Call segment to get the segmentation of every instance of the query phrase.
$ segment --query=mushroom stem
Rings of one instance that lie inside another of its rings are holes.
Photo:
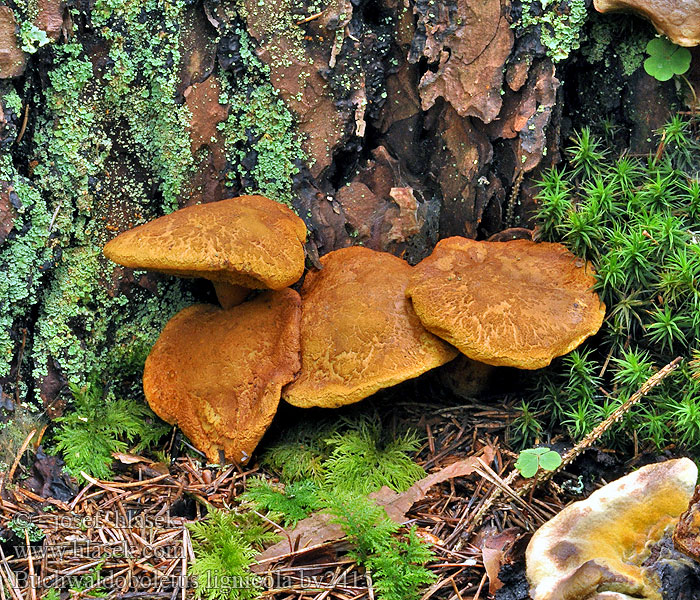
[[[213,283],[218,300],[223,309],[227,309],[242,303],[250,292],[250,289],[237,285],[219,281],[214,281]]]

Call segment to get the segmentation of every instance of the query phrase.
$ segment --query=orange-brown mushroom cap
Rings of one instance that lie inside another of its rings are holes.
[[[299,326],[301,310],[300,296],[290,288],[279,291],[266,291],[254,299],[229,309],[224,309],[211,305],[194,305],[179,312],[167,324],[146,360],[143,381],[146,398],[153,411],[168,423],[178,425],[186,436],[213,462],[219,462],[222,454],[229,461],[245,464],[277,412],[282,386],[292,381],[300,366]]]
[[[561,244],[517,240],[506,242],[481,242],[459,237],[451,237],[440,241],[431,255],[415,267],[407,292],[422,323],[430,331],[451,343],[471,359],[493,365],[535,369],[548,365],[553,358],[567,353],[600,328],[606,309],[592,288],[595,282],[592,267],[572,254]]]
[[[405,296],[405,290],[412,268],[402,260],[390,254],[359,247],[351,247],[332,252],[321,258],[322,270],[308,273],[302,289],[302,312],[301,329],[302,369],[298,379],[283,390],[283,398],[291,404],[302,407],[320,406],[332,408],[357,402],[380,390],[417,376],[454,358],[456,351],[426,330],[421,324]]]
[[[243,196],[211,203],[187,207],[123,233],[105,245],[104,254],[108,259],[127,267],[160,271],[169,274],[188,277],[199,277],[252,289],[282,289],[296,282],[303,275],[306,228],[302,220],[288,208],[279,203],[262,196]]]

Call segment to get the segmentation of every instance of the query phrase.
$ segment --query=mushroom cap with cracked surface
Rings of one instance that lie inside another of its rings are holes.
[[[322,270],[308,273],[301,291],[302,303],[301,338],[302,368],[298,379],[284,389],[283,398],[292,405],[303,407],[318,406],[332,408],[357,402],[380,390],[413,378],[454,358],[458,354],[453,348],[426,330],[421,324],[404,293],[412,268],[403,260],[390,254],[361,247],[351,247],[334,251],[321,258]]]
[[[623,11],[635,13],[649,20],[660,34],[666,35],[674,43],[681,46],[692,47],[700,44],[700,0],[594,0],[595,9],[602,13]]]
[[[276,291],[265,291],[254,299],[229,309],[224,309],[211,305],[193,305],[179,312],[167,323],[146,361],[143,378],[145,396],[153,411],[168,423],[177,424],[190,441],[213,462],[219,462],[222,454],[228,462],[245,463],[269,426],[278,408],[282,386],[293,380],[300,367],[300,347],[299,330],[301,303],[298,293],[290,289]]]
[[[602,598],[662,600],[659,585],[654,575],[646,572],[643,565],[653,543],[659,541],[666,530],[677,522],[692,497],[699,471],[691,459],[682,458],[645,466],[597,490],[585,500],[571,504],[535,532],[526,550],[526,572],[533,600],[583,600]]]
[[[303,275],[305,255],[303,246],[306,238],[306,228],[302,220],[287,207],[263,196],[242,196],[211,203],[187,207],[120,234],[104,246],[104,253],[107,258],[126,267],[158,271],[185,277],[199,277],[253,289],[282,289],[296,282]]]
[[[567,353],[600,328],[605,314],[605,306],[591,289],[595,282],[592,267],[572,254],[561,244],[523,240],[503,242],[479,242],[459,236],[440,240],[431,255],[416,266],[406,291],[420,320],[428,330],[452,344],[471,359],[492,365],[536,369],[547,366],[553,358]]]

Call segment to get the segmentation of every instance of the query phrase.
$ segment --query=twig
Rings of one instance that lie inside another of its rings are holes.
[[[312,15],[307,17],[303,19],[296,22],[296,25],[299,26],[314,20],[322,16],[325,11],[325,10]]]
[[[186,600],[187,587],[187,569],[188,563],[187,558],[187,554],[188,541],[189,533],[186,527],[183,527],[182,532],[182,560],[181,589],[181,600]]]
[[[24,115],[22,125],[17,137],[14,143],[19,144],[23,137],[25,133],[27,127],[29,110],[29,102],[25,106]]]
[[[110,482],[98,480],[90,476],[85,472],[81,470],[81,476],[90,483],[107,491],[117,491],[122,488],[126,488],[139,487],[156,483],[171,476],[168,474],[163,474],[148,480],[127,482]]]
[[[25,540],[27,551],[27,557],[29,576],[29,588],[30,596],[31,600],[37,600],[36,589],[36,580],[33,559],[32,554],[32,550],[29,538],[29,534],[27,528],[24,531],[25,536]]]
[[[495,485],[514,500],[522,504],[525,509],[530,510],[541,523],[547,522],[547,517],[540,510],[529,504],[522,499],[523,494],[519,491],[514,490],[489,467],[480,458],[479,461],[485,469],[485,473],[477,469],[476,472],[481,474],[486,479]]]
[[[484,585],[486,582],[488,574],[484,573],[481,580],[478,588],[473,598],[473,600],[478,600],[479,598]]]
[[[683,358],[677,357],[647,380],[632,396],[619,407],[606,419],[589,433],[583,440],[562,456],[562,463],[558,468],[552,471],[546,471],[537,478],[537,483],[546,481],[563,468],[571,463],[582,453],[588,449],[650,391],[660,383],[678,367]],[[477,512],[470,524],[470,530],[477,529],[488,512],[503,493],[503,487],[496,487]],[[535,480],[529,480],[525,485],[517,490],[517,495],[521,497],[528,494],[535,484]],[[504,486],[510,487],[515,481],[520,473],[514,469],[503,481]]]
[[[14,477],[15,472],[24,453],[29,445],[37,430],[33,429],[27,436],[24,441],[22,445],[15,458],[10,470],[7,475],[7,477],[3,479],[0,485],[0,494],[8,481],[11,483]]]
[[[495,486],[491,494],[487,498],[479,509],[470,523],[469,530],[472,531],[479,527],[487,513],[488,513],[503,492],[503,487]],[[515,481],[518,475],[518,471],[514,469],[506,478],[502,480],[504,485],[510,487]]]
[[[16,580],[13,571],[11,571],[5,554],[0,544],[0,558],[2,559],[0,562],[0,575],[6,587],[11,594],[14,600],[24,600],[24,599],[19,588],[16,584]]]
[[[596,427],[582,440],[562,456],[562,463],[558,468],[552,471],[545,471],[539,479],[539,481],[545,481],[549,479],[557,472],[572,462],[581,454],[588,449],[617,422],[622,419],[625,414],[648,393],[674,371],[678,368],[682,360],[682,357],[677,357],[648,379],[640,388],[640,389],[619,407],[606,419]]]
[[[253,512],[259,517],[279,531],[287,538],[289,545],[291,554],[294,552],[294,545],[291,537],[287,531],[282,527],[273,521],[257,511],[253,510]]]
[[[459,600],[464,600],[460,592],[454,579],[454,575],[449,578],[453,589],[455,593],[455,597]],[[478,598],[478,595],[480,591],[480,590],[481,589],[477,590],[477,594],[474,598]],[[483,577],[482,579],[482,583],[484,581]],[[487,574],[484,574],[484,578],[485,576]]]

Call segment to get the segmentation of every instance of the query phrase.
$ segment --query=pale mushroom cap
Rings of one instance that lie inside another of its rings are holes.
[[[405,296],[405,290],[412,268],[402,260],[390,254],[359,247],[351,247],[332,252],[321,258],[323,270],[308,273],[302,289],[302,370],[297,380],[284,389],[283,398],[293,405],[303,407],[336,407],[357,402],[380,390],[417,376],[454,358],[457,351],[424,329]]]
[[[666,35],[671,41],[679,45],[690,47],[700,45],[700,0],[594,0],[594,5],[597,11],[604,13],[617,11],[632,12],[649,20],[659,33]]]
[[[105,257],[126,267],[158,271],[184,277],[201,277],[253,289],[258,288],[282,289],[296,282],[303,275],[305,257],[303,245],[306,238],[306,228],[302,220],[285,206],[262,196],[243,196],[211,203],[187,207],[125,232],[106,244],[104,251]]]
[[[406,291],[420,320],[427,329],[450,343],[471,359],[496,366],[510,366],[525,369],[537,369],[548,365],[553,358],[568,353],[600,328],[605,314],[605,306],[591,289],[595,282],[592,267],[572,254],[560,244],[516,240],[507,242],[480,242],[460,237],[451,237],[440,241],[431,255],[416,266]]]
[[[531,595],[534,600],[572,600],[594,598],[596,592],[620,592],[619,596],[600,596],[614,598],[627,598],[626,594],[639,598],[660,599],[656,582],[646,577],[640,565],[648,554],[648,545],[659,540],[668,527],[675,524],[686,509],[693,494],[698,474],[697,466],[687,457],[646,466],[597,490],[587,499],[570,505],[541,527],[533,536],[526,551],[527,577],[531,587]]]
[[[293,380],[300,367],[299,325],[301,310],[300,296],[290,288],[279,291],[267,291],[254,299],[229,309],[208,305],[195,305],[182,310],[168,322],[148,357],[144,369],[143,381],[146,398],[153,411],[168,423],[178,425],[186,436],[213,462],[219,462],[221,450],[228,461],[245,464],[277,412],[282,386]]]

